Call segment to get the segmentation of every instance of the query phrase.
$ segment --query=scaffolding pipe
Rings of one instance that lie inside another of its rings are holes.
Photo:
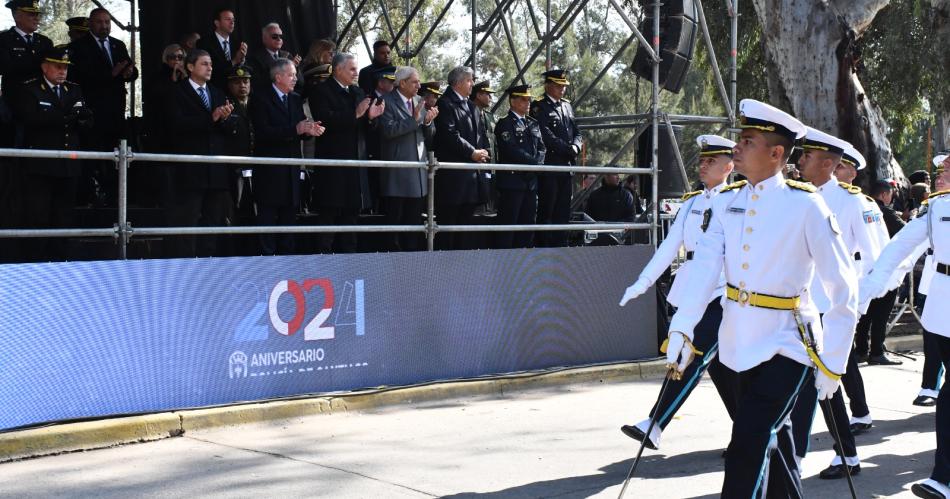
[[[694,0],[696,9],[708,55],[713,73],[722,102],[731,122],[734,121],[734,113],[732,103],[727,93],[719,67],[714,47],[712,43],[704,13],[704,8],[700,0]]]
[[[652,218],[651,241],[655,249],[658,245],[657,228],[659,224],[658,199],[659,194],[658,177],[659,170],[658,165],[658,147],[659,131],[658,127],[659,113],[659,90],[660,86],[659,75],[660,60],[654,59],[652,66],[652,96],[651,100],[652,130],[651,167],[653,171],[651,193],[652,205],[651,212]],[[655,54],[660,54],[660,0],[654,0],[653,7],[653,30],[654,36],[652,42],[653,49]]]
[[[735,117],[738,111],[737,90],[737,69],[738,27],[738,0],[732,0],[730,40],[731,41],[730,60],[731,69],[730,90],[732,109],[732,121],[729,126],[736,126]]]

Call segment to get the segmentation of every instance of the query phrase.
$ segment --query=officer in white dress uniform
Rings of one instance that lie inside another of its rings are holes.
[[[880,255],[871,272],[860,280],[860,307],[864,311],[872,299],[881,296],[894,287],[892,274],[922,243],[933,250],[934,273],[929,284],[928,295],[921,318],[924,328],[934,334],[941,361],[945,368],[950,367],[950,309],[947,305],[950,301],[950,190],[933,192],[924,205],[926,212],[914,219],[898,232]],[[934,467],[929,479],[913,485],[912,490],[916,496],[928,498],[950,498],[950,422],[950,393],[944,395],[945,384],[937,398],[936,415],[936,430],[937,444]],[[945,169],[938,176],[942,184],[950,181],[950,173]]]
[[[872,264],[883,248],[878,237],[879,226],[887,233],[881,218],[865,217],[865,199],[860,188],[837,180],[833,174],[844,158],[844,153],[854,147],[847,142],[808,126],[803,148],[804,152],[798,162],[802,178],[816,186],[818,192],[837,219],[846,245],[855,258],[855,271],[860,272],[862,262],[868,262]],[[852,475],[860,473],[860,463],[841,389],[839,387],[829,405],[821,405],[822,412],[826,425],[835,425],[841,438],[845,459]],[[813,422],[817,401],[817,394],[813,384],[805,383],[791,417],[797,458],[804,458],[808,450],[810,432]],[[866,419],[870,423],[870,414],[866,402],[863,380],[858,369],[855,355],[852,349],[842,381],[846,388],[855,414]],[[830,306],[830,302],[816,275],[808,291],[820,314],[827,312]],[[845,468],[837,452],[832,464],[818,475],[823,479],[845,478]]]
[[[691,192],[683,196],[683,203],[667,235],[635,283],[628,287],[620,302],[621,306],[647,291],[671,264],[681,248],[685,249],[686,261],[678,269],[666,301],[677,307],[682,296],[687,293],[686,282],[693,266],[694,250],[708,223],[709,208],[714,198],[726,185],[726,180],[734,168],[732,158],[735,142],[716,135],[701,135],[696,139],[700,149],[699,177],[704,186],[704,190]],[[634,425],[623,425],[620,431],[641,442],[650,427],[651,418],[658,418],[645,445],[653,450],[658,448],[662,432],[708,370],[728,412],[732,416],[735,404],[735,373],[721,365],[717,357],[719,328],[722,315],[721,299],[725,286],[724,275],[708,298],[706,310],[695,330],[693,345],[703,354],[688,365],[679,380],[664,380],[663,397],[657,400],[650,413],[650,417]]]
[[[735,169],[749,180],[726,186],[712,202],[709,226],[694,253],[695,266],[685,286],[692,291],[681,300],[679,309],[671,320],[667,361],[680,372],[691,362],[694,329],[704,313],[708,297],[715,288],[723,268],[727,282],[719,340],[719,358],[724,365],[738,373],[737,405],[726,460],[722,498],[802,497],[800,473],[795,460],[789,416],[799,392],[816,365],[815,381],[820,399],[832,397],[850,352],[857,315],[856,275],[853,269],[853,257],[844,243],[838,223],[813,186],[785,179],[781,173],[796,143],[806,132],[804,125],[790,115],[767,104],[748,99],[740,102],[740,139],[734,150]],[[832,304],[820,322],[816,307],[806,293],[816,269]]]

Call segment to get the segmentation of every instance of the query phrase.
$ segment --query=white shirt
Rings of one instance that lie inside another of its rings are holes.
[[[729,283],[745,290],[781,297],[801,296],[809,285],[816,268],[832,300],[832,306],[824,315],[823,326],[813,303],[803,296],[800,311],[803,320],[810,324],[818,351],[825,365],[833,372],[843,373],[850,350],[857,318],[857,288],[852,256],[843,241],[835,218],[818,194],[805,192],[787,185],[782,174],[778,173],[754,186],[750,185],[720,193],[712,200],[710,225],[696,247],[691,273],[685,285],[691,291],[682,297],[679,309],[670,322],[670,330],[682,332],[692,339],[694,328],[704,314],[709,297],[716,287],[722,268]],[[812,365],[803,344],[792,312],[743,305],[723,297],[723,317],[719,332],[719,357],[725,365],[738,372],[749,370],[779,354],[807,366]]]
[[[198,89],[200,88],[205,90],[206,96],[207,94],[210,101],[210,94],[207,90],[206,85],[200,85],[190,78],[188,80],[194,90],[198,93]]]
[[[650,284],[654,284],[672,262],[682,246],[689,252],[693,252],[703,234],[702,224],[705,211],[711,206],[713,198],[727,185],[723,183],[710,189],[705,189],[702,194],[698,194],[685,201],[676,216],[672,225],[663,241],[657,249],[654,255],[641,272],[639,277],[649,280]],[[673,285],[667,297],[667,301],[674,306],[678,306],[684,294],[688,293],[686,282],[694,264],[692,260],[687,260],[677,271]],[[725,278],[722,274],[715,288],[706,300],[707,304],[714,299],[721,297],[724,291]]]
[[[285,96],[287,95],[279,89],[276,85],[272,83],[272,87],[275,91],[277,94],[279,100],[283,101]]]
[[[15,26],[14,25],[14,29],[19,35],[23,40],[25,42],[26,42],[26,38],[28,35],[32,37],[34,37],[34,42],[35,40],[36,33],[29,33],[29,34],[19,28]]]
[[[876,216],[871,212],[866,210],[866,198],[860,193],[851,193],[848,188],[840,185],[834,177],[817,187],[818,193],[835,216],[842,231],[842,238],[851,255],[860,254],[860,260],[855,262],[855,271],[859,277],[869,270],[886,244],[886,239],[882,245],[879,237],[881,229],[887,235],[886,227],[881,216]],[[809,293],[819,312],[824,313],[830,309],[831,302],[817,275],[815,275],[809,288]]]
[[[893,281],[891,274],[910,255],[917,249],[921,247],[933,249],[932,265],[935,267],[937,263],[950,264],[950,195],[946,194],[929,199],[927,213],[911,221],[897,233],[878,258],[870,274],[864,277],[860,283],[862,296],[879,297],[890,288]],[[950,300],[950,277],[936,272],[931,278],[921,321],[925,329],[945,337],[950,337],[950,309],[947,305]]]

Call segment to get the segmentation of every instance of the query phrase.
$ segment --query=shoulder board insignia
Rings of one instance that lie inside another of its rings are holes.
[[[875,199],[871,197],[870,196],[865,194],[864,196],[866,200],[872,203],[876,203]]]
[[[79,84],[75,82],[68,80],[67,79],[64,83],[64,85],[66,84],[75,86],[79,86]]]
[[[810,184],[789,179],[787,179],[786,184],[790,187],[797,190],[813,193],[817,192],[817,188]]]
[[[543,102],[545,100],[543,95],[542,97],[538,97],[534,102],[538,103],[539,102]]]
[[[37,78],[31,78],[22,82],[23,84],[27,84],[35,82],[39,79]]]
[[[850,184],[843,182],[839,182],[838,185],[852,194],[859,194],[862,192],[860,187]]]
[[[923,201],[919,210],[918,211],[916,219],[917,218],[921,218],[927,215],[927,214],[929,207],[926,200],[924,201]]]
[[[929,195],[928,200],[931,199],[948,194],[950,194],[950,189],[946,189],[948,190],[945,190],[934,192]]]
[[[698,195],[702,194],[703,191],[701,191],[697,190],[697,191],[688,192],[684,194],[681,198],[682,202],[683,201],[689,200],[689,199]]]
[[[571,101],[567,99],[563,98],[562,97],[561,101],[566,103],[570,103]]]
[[[738,189],[744,186],[748,183],[746,180],[742,180],[733,183],[726,186],[722,189],[721,188],[720,193],[723,193],[732,190]]]

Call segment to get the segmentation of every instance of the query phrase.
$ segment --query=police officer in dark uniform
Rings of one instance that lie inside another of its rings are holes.
[[[42,77],[24,81],[19,98],[12,102],[16,118],[24,128],[23,147],[30,149],[80,150],[79,128],[90,128],[94,114],[86,107],[79,85],[66,80],[67,69],[70,64],[68,49],[61,47],[47,50],[43,55],[41,66]],[[30,228],[69,228],[75,226],[72,214],[76,199],[77,179],[82,171],[79,161],[64,159],[35,159],[22,162],[23,177],[21,189],[24,224]],[[63,245],[39,239],[30,241],[24,246],[26,258],[35,261],[66,258]]]
[[[538,122],[527,114],[531,105],[530,85],[517,85],[507,88],[510,112],[498,121],[494,131],[499,163],[518,164],[544,164],[546,149]],[[497,171],[498,204],[497,223],[503,225],[517,224],[522,225],[534,224],[537,205],[537,177],[535,172]],[[495,248],[522,248],[531,246],[532,231],[504,231],[496,233]]]
[[[545,78],[544,84],[545,94],[531,105],[531,116],[538,121],[547,151],[545,165],[575,165],[582,146],[582,137],[574,121],[574,115],[571,103],[563,98],[566,87],[570,85],[566,71],[562,69],[552,69],[542,74]],[[572,177],[570,173],[544,173],[538,175],[538,206],[537,223],[542,224],[569,224],[571,212],[570,207],[572,195]],[[567,245],[567,233],[563,231],[544,231],[537,234],[537,245],[543,247],[558,247]]]
[[[1,91],[8,104],[12,106],[13,92],[21,83],[30,78],[39,76],[40,56],[48,50],[54,48],[51,40],[45,36],[36,32],[38,28],[40,19],[42,13],[37,0],[12,0],[6,3],[6,7],[12,10],[15,26],[4,32],[0,33],[0,73],[3,77]]]
[[[254,132],[248,112],[249,96],[252,90],[253,73],[249,66],[242,65],[228,67],[226,71],[227,97],[234,106],[231,116],[236,131],[225,139],[225,154],[231,156],[252,156],[254,148]],[[246,226],[255,225],[256,211],[254,204],[252,169],[248,167],[240,167],[236,168],[232,184],[232,197],[235,203],[233,225]],[[256,254],[258,250],[258,238],[248,235],[246,236],[234,236],[231,240],[234,254],[248,256]]]
[[[84,16],[70,18],[64,21],[68,28],[67,34],[70,39],[70,42],[74,42],[86,35],[89,31],[88,22],[88,18]]]

